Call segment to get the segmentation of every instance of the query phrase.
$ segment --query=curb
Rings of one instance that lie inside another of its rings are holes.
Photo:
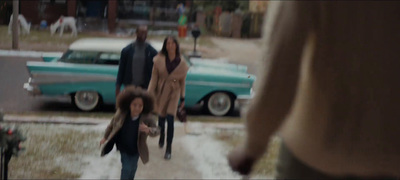
[[[3,120],[2,122],[23,123],[42,123],[61,124],[82,125],[96,125],[110,122],[110,118],[85,118],[81,117],[75,118],[60,116],[31,116],[11,115],[4,115]]]
[[[4,56],[19,57],[25,57],[40,58],[44,56],[42,55],[53,56],[62,56],[63,52],[50,52],[32,51],[27,51],[9,50],[0,50],[0,56]]]

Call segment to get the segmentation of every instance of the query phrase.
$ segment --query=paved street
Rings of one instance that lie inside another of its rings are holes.
[[[28,95],[23,88],[23,83],[27,82],[29,76],[25,65],[27,61],[41,61],[41,58],[30,58],[10,57],[6,57],[0,56],[0,109],[3,109],[5,111],[15,111],[19,112],[26,111],[43,111],[74,110],[74,108],[69,104],[70,102],[69,98],[62,98],[40,97],[32,97]]]

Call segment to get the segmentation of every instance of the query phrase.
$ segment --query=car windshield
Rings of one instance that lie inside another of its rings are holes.
[[[89,64],[108,65],[118,65],[120,57],[120,53],[104,52],[83,51],[75,51],[69,50],[63,55],[59,61],[62,62],[68,63],[83,64]]]

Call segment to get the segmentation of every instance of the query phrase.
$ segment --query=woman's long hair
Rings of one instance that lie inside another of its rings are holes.
[[[140,88],[133,86],[127,86],[117,97],[116,103],[116,107],[122,111],[129,112],[130,110],[130,106],[133,100],[137,98],[141,98],[143,101],[143,109],[141,114],[148,114],[152,112],[154,107],[154,100],[152,96],[146,91],[141,88]]]
[[[164,41],[163,44],[163,46],[161,52],[164,56],[168,58],[169,56],[168,57],[168,52],[166,48],[167,42],[167,41],[170,37],[174,42],[176,45],[176,57],[179,57],[180,59],[180,48],[179,44],[177,40],[174,36],[167,36]]]

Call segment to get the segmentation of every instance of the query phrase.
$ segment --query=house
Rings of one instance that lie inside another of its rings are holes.
[[[143,24],[175,27],[177,24],[179,16],[177,9],[178,4],[184,4],[187,12],[191,12],[192,10],[191,5],[193,4],[193,0],[20,0],[20,13],[24,15],[28,21],[37,26],[42,20],[46,20],[50,24],[57,20],[61,15],[66,16],[72,16],[77,18],[78,22],[85,25],[90,23],[103,25],[108,32],[114,32],[118,26]]]
[[[250,1],[249,2],[249,11],[255,13],[259,13],[266,12],[268,3],[268,1],[264,0],[252,0]]]

